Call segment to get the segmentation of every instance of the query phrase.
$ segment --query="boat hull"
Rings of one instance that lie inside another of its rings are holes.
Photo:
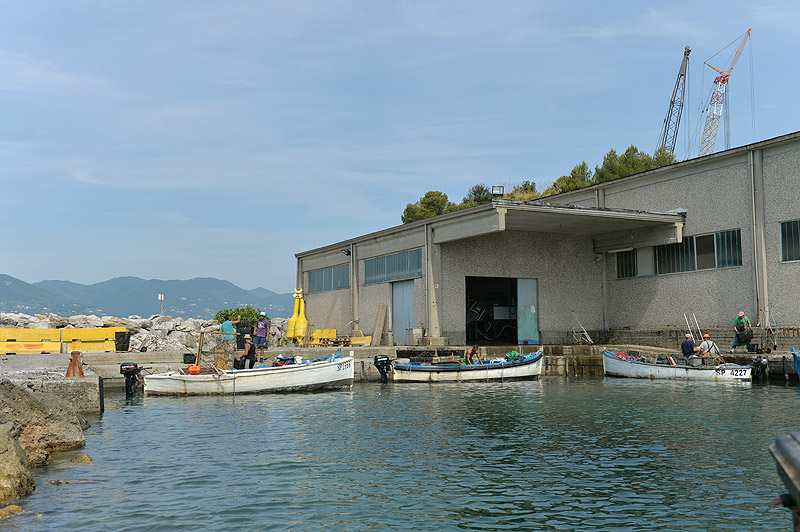
[[[695,367],[683,365],[670,365],[654,364],[643,362],[634,362],[622,359],[609,352],[603,352],[603,366],[605,375],[619,377],[651,379],[690,380],[729,382],[751,382],[752,367],[732,364],[726,364],[710,367]]]
[[[397,382],[453,382],[476,381],[498,381],[528,379],[534,379],[540,377],[543,356],[541,350],[517,362],[490,363],[481,365],[441,366],[414,364],[403,364],[395,365],[393,380]]]
[[[148,375],[144,377],[144,395],[205,395],[275,393],[351,388],[354,377],[354,364],[352,356],[331,360],[321,361],[310,364],[302,364],[273,367],[259,367],[244,370],[222,371],[217,374],[189,375],[176,372]]]

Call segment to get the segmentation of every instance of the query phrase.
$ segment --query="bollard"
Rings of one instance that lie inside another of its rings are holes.
[[[80,378],[85,377],[82,368],[82,363],[79,351],[73,351],[71,354],[71,358],[65,377],[68,378]]]

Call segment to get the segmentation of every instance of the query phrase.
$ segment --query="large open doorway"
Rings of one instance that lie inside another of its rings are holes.
[[[517,333],[516,327],[517,323],[516,309],[517,279],[513,278],[485,277],[466,277],[466,338],[467,344],[515,344]]]
[[[540,336],[538,326],[538,280],[494,277],[466,277],[466,344],[490,345],[495,344],[514,344],[535,345],[540,343]]]

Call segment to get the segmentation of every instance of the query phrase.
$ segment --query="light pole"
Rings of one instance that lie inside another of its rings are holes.
[[[159,293],[158,295],[158,299],[160,302],[160,315],[163,315],[163,308],[164,294]]]

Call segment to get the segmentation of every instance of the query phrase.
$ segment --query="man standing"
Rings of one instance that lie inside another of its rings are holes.
[[[717,346],[710,338],[710,334],[703,334],[704,341],[700,344],[699,348],[701,356],[714,356],[719,355],[719,350]]]
[[[230,315],[225,315],[225,320],[221,325],[221,331],[224,333],[232,333],[230,334],[223,334],[222,339],[223,351],[225,352],[227,360],[227,369],[233,369],[233,354],[235,350],[235,330],[234,325],[239,323],[241,321],[241,317],[237,315],[237,320],[232,322],[230,319]]]
[[[751,323],[749,319],[742,310],[740,311],[736,319],[735,319],[733,328],[735,332],[734,341],[730,352],[733,353],[738,345],[745,345],[749,346],[752,335]],[[749,332],[749,339],[747,337]]]
[[[254,344],[259,350],[259,357],[263,358],[265,349],[267,348],[267,338],[270,326],[270,322],[265,312],[261,312],[256,324]]]
[[[681,345],[681,349],[684,356],[686,366],[689,365],[690,359],[695,352],[699,351],[699,349],[696,345],[690,332],[685,334],[686,339]]]

